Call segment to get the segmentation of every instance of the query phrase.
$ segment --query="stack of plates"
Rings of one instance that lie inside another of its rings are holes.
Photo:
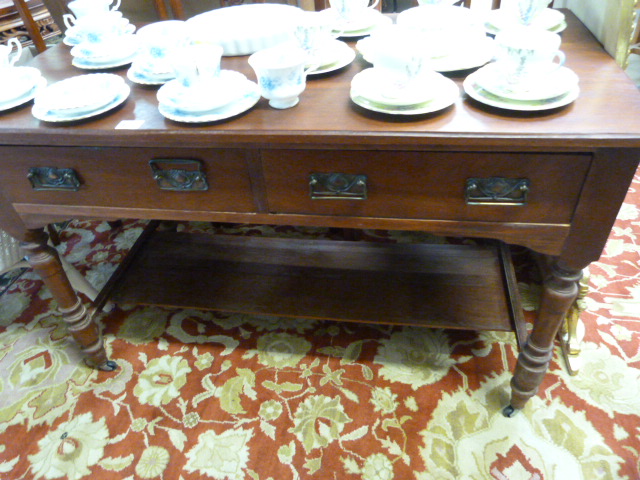
[[[74,46],[86,41],[91,34],[91,30],[79,23],[68,28],[65,32],[63,43],[69,46]],[[120,22],[122,28],[121,31],[124,34],[132,34],[136,29],[135,25],[131,24],[129,20],[121,17]],[[111,11],[109,15],[117,15],[122,16],[122,13],[118,11]]]
[[[485,21],[485,27],[488,33],[492,34],[496,34],[500,31],[511,27],[521,25],[516,12],[508,9],[497,9],[489,11]],[[532,20],[531,26],[557,33],[563,31],[567,26],[564,14],[557,10],[547,8]]]
[[[71,77],[53,84],[44,89],[36,96],[32,112],[34,116],[40,120],[51,122],[65,122],[78,120],[95,116],[105,112],[124,102],[130,93],[130,88],[121,77],[113,74],[98,73]]]
[[[175,78],[175,73],[167,64],[155,66],[148,62],[148,56],[144,55],[140,55],[133,60],[132,64],[127,73],[127,76],[132,82],[143,85],[161,85]]]
[[[480,69],[466,78],[464,82],[464,90],[471,98],[488,105],[509,110],[524,111],[536,111],[552,109],[564,106],[574,101],[579,95],[578,77],[573,71],[566,67],[560,67],[552,73],[542,75],[534,82],[530,82],[525,85],[512,85],[507,83],[500,72],[498,64],[492,63]]]
[[[45,87],[47,83],[46,79],[42,77],[38,69],[31,67],[13,67],[6,70],[0,78],[0,111],[7,110],[23,104],[29,101],[35,97],[41,89]]]
[[[93,70],[119,67],[131,63],[137,54],[138,48],[138,42],[136,36],[132,34],[124,34],[116,37],[108,42],[94,43],[95,42],[84,41],[73,47],[70,52],[73,58],[72,65],[82,69]]]
[[[368,35],[380,26],[389,25],[393,23],[392,19],[384,15],[376,9],[369,8],[364,11],[362,16],[356,20],[346,21],[342,19],[337,11],[330,8],[326,10],[334,17],[333,28],[334,33],[339,34],[340,37],[349,38],[359,37]]]
[[[417,115],[429,113],[441,110],[453,104],[459,96],[459,89],[453,81],[435,72],[430,73],[421,78],[414,80],[415,87],[404,91],[389,87],[380,72],[374,68],[366,69],[354,76],[351,85],[350,97],[354,103],[368,110],[395,115]]]
[[[212,80],[208,83],[201,83],[196,87],[185,87],[177,80],[172,80],[164,84],[157,92],[160,113],[166,118],[179,122],[194,123],[213,122],[229,118],[244,112],[254,106],[261,97],[258,85],[254,82],[250,81],[241,73],[228,70],[221,70],[219,78]]]

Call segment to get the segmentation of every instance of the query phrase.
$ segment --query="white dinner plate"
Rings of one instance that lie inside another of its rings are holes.
[[[476,81],[476,72],[467,77],[463,83],[463,87],[465,91],[470,97],[479,102],[487,105],[503,109],[517,111],[541,111],[553,109],[565,106],[573,102],[579,97],[580,90],[577,84],[567,92],[557,97],[541,100],[533,100],[527,101],[511,100],[491,93],[483,89]]]
[[[42,106],[34,105],[32,112],[34,117],[42,121],[59,123],[62,122],[68,122],[80,120],[96,116],[106,112],[122,104],[128,97],[130,93],[130,89],[129,85],[122,83],[118,88],[117,94],[114,99],[105,105],[94,110],[82,113],[70,114],[61,114],[44,109]]]
[[[343,42],[338,40],[332,41],[332,55],[333,61],[319,67],[319,68],[308,73],[308,75],[317,75],[335,71],[352,63],[356,56],[356,52],[350,46]]]
[[[541,76],[531,83],[525,88],[520,88],[505,83],[504,76],[500,71],[500,66],[496,62],[483,67],[476,72],[474,76],[475,82],[486,91],[493,94],[510,100],[525,101],[529,101],[544,100],[559,97],[571,90],[578,84],[579,80],[578,76],[570,69],[563,66],[552,72]]]
[[[206,123],[224,120],[241,114],[253,107],[261,99],[260,89],[256,83],[246,79],[246,91],[242,97],[235,101],[221,108],[206,112],[196,113],[186,112],[164,104],[159,104],[159,112],[166,118],[177,122],[188,123]]]
[[[422,103],[411,105],[391,105],[374,102],[360,95],[357,89],[352,88],[350,94],[351,100],[356,104],[368,110],[391,115],[400,115],[404,116],[413,115],[421,115],[436,112],[444,109],[455,103],[460,95],[459,87],[450,79],[443,76],[432,99]]]
[[[47,81],[44,77],[40,76],[36,81],[32,88],[20,96],[11,100],[0,103],[0,111],[8,110],[24,104],[35,98],[36,95],[46,87]]]
[[[485,27],[488,33],[495,34],[506,28],[520,25],[515,13],[506,9],[489,10],[485,19]],[[541,12],[538,16],[533,19],[531,26],[558,33],[566,28],[565,15],[557,9],[547,8]]]
[[[239,72],[231,70],[221,70],[219,78],[197,87],[186,87],[178,80],[171,80],[159,88],[156,95],[159,103],[171,108],[191,114],[198,114],[218,109],[238,100],[249,91],[246,76]]]

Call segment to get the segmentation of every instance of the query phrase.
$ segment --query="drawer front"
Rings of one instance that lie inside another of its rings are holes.
[[[473,221],[516,222],[564,224],[570,222],[591,160],[588,154],[562,154],[441,152],[319,151],[270,151],[262,152],[262,161],[266,185],[269,212],[281,213]],[[478,182],[483,187],[500,191],[495,199],[479,193]],[[499,198],[506,191],[508,198]]]
[[[12,203],[21,203],[126,208],[238,212],[255,212],[247,159],[249,152],[241,150],[188,149],[188,153],[179,149],[24,147],[2,149],[3,192]],[[60,181],[69,168],[72,172],[64,181]]]

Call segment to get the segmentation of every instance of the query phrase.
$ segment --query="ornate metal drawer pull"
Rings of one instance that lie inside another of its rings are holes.
[[[367,179],[366,175],[360,175],[336,173],[311,173],[309,182],[310,190],[310,195],[312,199],[340,199],[363,200],[367,199]]]
[[[78,191],[80,187],[80,181],[75,171],[70,168],[42,167],[31,167],[27,176],[34,190],[39,191],[59,190],[62,191]]]
[[[204,191],[208,190],[208,185],[205,174],[202,170],[202,162],[197,160],[183,159],[153,159],[149,163],[153,173],[153,177],[156,181],[159,187],[164,190],[181,191]],[[184,167],[186,168],[171,168],[176,166]]]
[[[471,178],[467,180],[465,191],[465,200],[467,204],[474,205],[513,205],[517,206],[526,205],[527,201],[527,196],[530,189],[530,180],[520,178],[516,179],[497,177],[490,177],[488,178]]]

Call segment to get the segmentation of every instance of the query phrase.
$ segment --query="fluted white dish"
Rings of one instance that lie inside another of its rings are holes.
[[[199,14],[186,21],[193,40],[197,42],[201,41],[219,44],[223,47],[223,55],[227,56],[248,55],[265,48],[271,47],[283,42],[293,40],[296,17],[302,9],[293,6],[280,4],[257,3],[220,8]]]

